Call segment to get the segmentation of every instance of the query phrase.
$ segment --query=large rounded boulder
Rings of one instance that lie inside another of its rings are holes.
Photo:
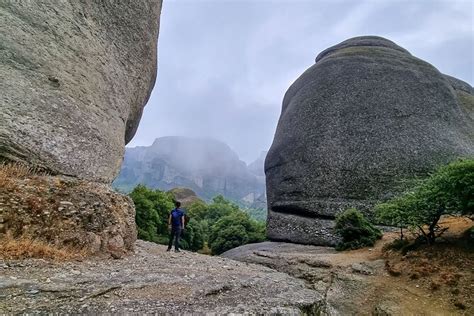
[[[161,7],[161,0],[120,1],[4,1],[0,2],[0,92],[0,160],[25,162],[53,173],[68,175],[94,181],[111,182],[119,171],[123,156],[124,146],[133,136],[155,81],[157,40]]]
[[[430,64],[411,55],[407,50],[384,38],[369,36],[349,39],[324,51],[317,56],[315,64],[307,70],[296,80],[285,94],[281,114],[273,144],[267,156],[265,167],[269,207],[268,226],[269,239],[308,244],[333,245],[338,241],[332,230],[336,214],[350,207],[355,207],[370,214],[370,208],[378,201],[386,199],[403,189],[404,180],[425,175],[439,165],[460,157],[472,157],[474,153],[473,89],[470,85],[457,79],[442,74]]]

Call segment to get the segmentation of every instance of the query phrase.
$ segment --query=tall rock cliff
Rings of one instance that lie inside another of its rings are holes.
[[[184,187],[192,189],[200,198],[209,199],[219,194],[236,201],[242,201],[249,205],[265,194],[265,183],[263,178],[259,177],[248,170],[247,166],[230,147],[223,143],[212,139],[199,139],[173,136],[158,138],[150,147],[143,147],[127,148],[121,173],[113,184],[117,189],[130,190],[136,185],[141,183],[151,187],[167,190],[177,187]]]
[[[99,0],[58,1],[46,0],[42,1],[0,1],[0,220],[0,239],[7,236],[38,239],[53,245],[79,247],[90,253],[111,253],[117,257],[132,248],[136,239],[135,212],[132,200],[113,191],[109,185],[120,170],[125,145],[133,136],[155,81],[157,54],[157,41],[162,0],[121,1]],[[30,169],[13,164],[3,165],[2,161],[15,162],[34,167]]]
[[[145,104],[154,85],[156,73],[157,47],[161,1],[154,0],[136,1],[60,1],[49,0],[45,1],[0,1],[0,91],[0,160],[25,162],[59,174],[70,175],[85,179],[110,183],[119,172],[125,145],[134,135]]]
[[[348,207],[356,207],[367,212],[375,202],[390,197],[400,189],[401,180],[418,175],[424,175],[438,165],[446,163],[458,157],[474,155],[473,89],[469,84],[442,74],[433,66],[411,55],[407,50],[384,38],[367,36],[352,38],[325,50],[317,56],[316,63],[301,75],[286,92],[274,141],[266,159],[265,167],[269,208],[268,235],[270,239],[309,244],[334,245],[336,240],[332,232],[334,216]]]

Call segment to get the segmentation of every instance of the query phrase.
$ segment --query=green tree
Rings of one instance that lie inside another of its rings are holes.
[[[209,238],[209,245],[213,254],[219,254],[244,244],[251,243],[260,242],[265,240],[265,224],[257,222],[251,219],[248,214],[247,214],[239,210],[221,218],[212,226]]]
[[[208,210],[208,205],[204,202],[199,200],[194,202],[190,205],[187,208],[187,215],[191,218],[197,220],[195,221],[200,221],[204,220],[207,216]]]
[[[219,195],[214,198],[212,203],[208,205],[207,212],[203,219],[207,220],[210,225],[211,225],[221,218],[229,215],[235,212],[240,212],[239,207],[235,204],[226,199],[221,195]]]
[[[195,219],[191,218],[187,225],[182,237],[181,241],[181,245],[183,249],[185,249],[193,251],[197,251],[203,248],[205,240],[204,239],[204,234],[202,224]]]
[[[453,162],[445,166],[439,168],[427,178],[419,181],[415,187],[400,196],[396,197],[385,203],[381,203],[375,207],[376,214],[380,221],[400,227],[408,227],[419,232],[424,237],[428,244],[434,243],[436,238],[446,229],[440,229],[438,222],[442,215],[465,215],[474,213],[474,159],[466,159]]]
[[[342,241],[336,246],[336,250],[356,249],[368,246],[373,246],[376,240],[382,238],[382,232],[371,224],[364,216],[361,212],[353,208],[351,208],[338,215],[336,218],[335,232],[342,237]]]
[[[138,238],[141,239],[155,242],[164,240],[168,233],[167,218],[170,210],[174,207],[171,195],[165,192],[158,190],[152,190],[143,185],[137,185],[129,195],[132,199],[134,201],[136,212],[135,220],[138,228]]]

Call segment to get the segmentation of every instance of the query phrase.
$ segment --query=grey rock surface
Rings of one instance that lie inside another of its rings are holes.
[[[316,63],[302,74],[287,91],[283,101],[282,110],[274,140],[265,162],[269,214],[268,235],[270,239],[320,245],[333,245],[338,241],[331,232],[334,216],[348,207],[356,207],[370,215],[370,208],[377,201],[387,199],[403,189],[403,179],[425,175],[437,166],[461,157],[472,157],[474,153],[474,98],[470,84],[442,74],[433,66],[413,56],[409,52],[390,41],[379,37],[368,36],[349,39],[322,52],[316,59]]]
[[[0,160],[20,161],[58,173],[103,182],[111,182],[119,171],[123,156],[124,146],[134,135],[145,104],[154,85],[156,74],[157,45],[161,0],[129,1],[0,1],[0,92]]]
[[[306,288],[304,281],[260,265],[251,264],[184,251],[178,254],[166,252],[166,247],[143,241],[136,241],[135,254],[119,260],[91,260],[57,263],[44,260],[0,261],[0,313],[13,314],[22,313],[57,314],[109,314],[213,315],[300,315],[305,312],[309,315],[317,315],[322,301],[322,295],[315,290]]]

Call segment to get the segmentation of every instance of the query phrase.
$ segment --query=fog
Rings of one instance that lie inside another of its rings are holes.
[[[137,133],[128,147],[152,144],[155,138],[171,135],[215,138],[228,144],[246,163],[255,160],[263,150],[267,150],[271,144],[279,115],[283,95],[291,84],[303,71],[314,63],[315,56],[324,49],[351,37],[363,35],[377,35],[389,38],[408,50],[414,55],[429,62],[443,72],[473,84],[474,76],[473,1],[317,1],[256,1],[232,1],[164,0],[158,48],[158,73],[157,82],[145,110]]]

